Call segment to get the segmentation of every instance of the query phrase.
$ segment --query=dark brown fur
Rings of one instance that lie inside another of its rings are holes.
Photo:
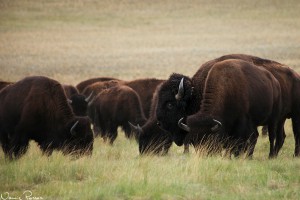
[[[33,140],[38,143],[43,152],[51,153],[55,149],[60,149],[67,153],[76,152],[83,153],[86,151],[91,153],[93,146],[93,135],[88,117],[76,117],[68,103],[64,90],[60,83],[46,77],[34,76],[25,78],[22,80],[1,90],[0,97],[0,141],[5,154],[11,158],[18,158],[26,152],[28,146],[29,140]],[[75,128],[76,134],[71,135],[70,130],[77,120],[79,122]]]
[[[123,84],[130,87],[136,91],[140,97],[142,104],[143,110],[147,119],[150,115],[151,102],[153,95],[157,86],[163,82],[165,80],[151,78],[149,79],[139,79],[131,81],[129,81]]]
[[[229,138],[230,143],[234,142],[237,146],[234,150],[237,156],[243,149],[247,147],[247,141],[250,140],[249,151],[249,155],[252,155],[258,134],[256,126],[268,124],[271,130],[271,137],[276,136],[277,124],[281,114],[281,92],[279,83],[269,71],[251,64],[251,63],[239,60],[233,60],[229,59],[214,64],[207,76],[204,88],[200,111],[193,115],[187,117],[187,123],[191,130],[186,139],[191,141],[196,147],[206,137],[212,132],[208,129],[215,125],[213,118],[219,121],[223,124],[221,130],[217,134],[220,139]],[[273,149],[273,141],[271,141],[270,148],[270,157],[277,155],[279,149]]]
[[[105,140],[108,139],[111,144],[113,143],[117,136],[117,130],[118,126],[122,127],[127,137],[131,137],[131,129],[127,121],[134,123],[143,125],[145,123],[146,119],[142,109],[140,99],[138,95],[132,88],[125,86],[116,86],[104,90],[95,97],[89,108],[89,115],[93,121],[95,134],[100,133]]]
[[[83,95],[87,96],[92,93],[96,96],[97,95],[104,90],[118,85],[122,85],[124,82],[125,81],[117,80],[109,80],[111,81],[106,81],[96,82],[89,85],[85,88],[82,92]]]
[[[88,79],[77,84],[76,87],[81,94],[83,91],[87,86],[97,82],[100,82],[114,80],[120,80],[115,78],[109,77],[98,77],[94,78]]]

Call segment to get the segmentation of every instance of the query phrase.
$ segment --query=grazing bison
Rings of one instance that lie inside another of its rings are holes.
[[[157,100],[158,100],[157,96],[157,92],[161,86],[157,86],[156,91],[155,91],[153,96],[152,101],[150,112],[150,116],[142,127],[139,126],[139,124],[136,126],[129,122],[133,131],[134,131],[137,137],[136,138],[138,142],[139,146],[139,150],[140,154],[158,154],[163,155],[167,154],[168,151],[172,144],[172,141],[170,133],[160,128],[157,124],[156,114]]]
[[[100,83],[96,86],[96,88],[103,90],[100,88],[104,86],[100,82],[107,82],[109,88],[110,87],[111,87],[113,82],[116,81],[119,85],[125,85],[130,87],[136,91],[139,95],[142,103],[142,107],[145,114],[148,119],[149,115],[152,96],[157,86],[165,80],[153,79],[155,78],[145,79],[140,79],[129,81],[122,81],[118,79],[103,77],[99,77],[101,78],[97,78],[89,79],[80,83],[76,86],[79,91],[84,94],[87,95],[93,90],[95,90],[95,88],[96,83]],[[112,80],[114,80],[114,81],[110,82]],[[95,84],[94,86],[91,85]],[[96,94],[97,92],[93,93]]]
[[[136,124],[144,124],[146,120],[144,113],[142,109],[140,100],[138,95],[132,88],[125,86],[116,86],[104,90],[96,96],[89,107],[89,114],[93,122],[95,134],[98,134],[99,132],[106,142],[107,138],[112,145],[117,136],[117,130],[118,126],[122,127],[127,137],[131,137],[131,129],[128,123],[128,121],[132,122]]]
[[[262,125],[268,125],[270,129],[270,157],[276,156],[279,150],[277,145],[280,140],[276,141],[276,145],[274,150],[274,138],[277,133],[277,125],[281,116],[281,91],[279,83],[269,71],[251,64],[251,63],[239,60],[231,60],[229,59],[215,64],[210,71],[205,83],[202,101],[200,111],[195,114],[188,117],[187,122],[190,129],[187,139],[191,141],[196,146],[201,140],[205,140],[211,133],[219,136],[221,140],[225,138],[235,143],[236,147],[235,151],[235,155],[239,155],[242,149],[249,149],[249,155],[252,156],[258,135],[257,126]]]
[[[233,149],[234,155],[239,155],[242,149],[249,148],[249,156],[252,156],[258,134],[256,126],[261,125],[268,124],[271,132],[270,147],[270,156],[274,156],[278,149],[274,148],[274,142],[272,137],[277,133],[277,124],[281,110],[281,105],[280,86],[278,82],[271,73],[264,69],[247,62],[240,60],[229,60],[231,59],[203,66],[196,74],[193,78],[194,84],[192,84],[192,80],[181,75],[175,74],[167,81],[163,85],[159,93],[159,100],[157,110],[157,118],[161,126],[172,133],[175,143],[181,146],[184,141],[191,142],[196,148],[212,134],[221,141],[228,141],[235,144]],[[187,119],[187,125],[183,124],[181,118],[191,114]],[[179,126],[190,133],[187,133],[179,130],[174,123],[178,122]],[[263,94],[265,97],[261,99],[256,99]],[[224,147],[227,148],[229,143],[224,143]],[[200,111],[198,107],[200,104],[201,99]]]
[[[91,154],[93,147],[93,134],[90,125],[90,120],[86,117],[76,117],[68,103],[63,87],[60,83],[47,77],[37,76],[25,78],[1,90],[0,95],[0,141],[5,155],[11,158],[18,158],[24,154],[28,148],[29,140],[33,140],[37,142],[39,146],[44,153],[51,154],[54,149],[61,150],[65,153],[71,153],[82,154],[86,153]]]
[[[282,103],[282,116],[279,122],[278,127],[282,127],[282,130],[278,129],[279,133],[277,135],[281,137],[279,140],[283,140],[277,145],[282,146],[285,136],[283,125],[284,125],[286,118],[292,118],[292,123],[295,141],[295,147],[294,156],[300,156],[300,108],[299,104],[300,100],[300,93],[299,95],[300,87],[300,77],[295,71],[288,67],[280,63],[274,61],[253,56],[249,55],[241,54],[229,54],[231,55],[226,55],[206,63],[203,65],[210,65],[216,62],[228,59],[239,59],[251,62],[256,66],[260,66],[266,69],[272,73],[275,78],[279,81],[281,89]],[[266,126],[263,131],[266,132]]]
[[[84,81],[83,81],[76,85],[76,87],[81,94],[83,91],[87,86],[97,82],[100,82],[114,80],[118,80],[118,79],[110,77],[98,77],[96,78],[88,79]]]
[[[78,90],[73,86],[71,85],[63,85],[66,95],[75,115],[78,116],[87,116],[87,110],[88,104],[91,100],[91,98],[93,94],[93,92],[92,92],[86,97],[85,95],[79,94]]]

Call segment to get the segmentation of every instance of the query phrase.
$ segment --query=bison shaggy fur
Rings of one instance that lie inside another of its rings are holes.
[[[71,153],[82,154],[86,153],[91,154],[93,147],[93,134],[90,125],[90,120],[86,117],[76,117],[68,103],[63,87],[60,83],[50,78],[39,76],[31,76],[23,79],[3,89],[0,94],[0,141],[5,155],[11,158],[18,158],[26,152],[30,140],[36,141],[41,149],[44,153],[51,154],[54,149],[61,150],[65,153]]]

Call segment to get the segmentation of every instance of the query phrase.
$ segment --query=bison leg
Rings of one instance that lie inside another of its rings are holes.
[[[272,126],[268,126],[269,136],[270,149],[269,154],[269,158],[274,158],[276,156],[274,144],[275,140],[274,127]]]
[[[276,136],[275,148],[274,150],[275,156],[277,156],[279,152],[283,145],[286,135],[284,129],[284,127],[285,119],[279,123],[277,124],[279,125],[277,129]]]
[[[295,157],[299,157],[300,155],[300,121],[299,117],[293,117],[292,119],[292,123],[294,135],[295,143],[295,150],[294,155]]]
[[[253,156],[254,151],[257,141],[257,137],[258,139],[259,134],[256,128],[255,130],[250,136],[248,140],[248,143],[246,149],[247,147],[247,157],[252,158]]]
[[[12,146],[10,144],[11,141],[10,141],[8,137],[9,133],[7,133],[1,132],[0,134],[1,138],[1,141],[0,142],[2,146],[2,148],[6,158],[9,158],[7,159],[11,160],[13,159]]]
[[[128,123],[124,125],[123,124],[122,128],[124,132],[126,137],[129,139],[133,138],[133,133],[129,125],[128,124]]]
[[[268,126],[263,126],[261,130],[262,134],[262,136],[267,136],[268,134]]]
[[[190,153],[189,152],[189,144],[184,144],[184,149],[183,153],[186,154]]]
[[[19,137],[20,138],[15,138],[12,142],[13,145],[10,151],[11,151],[11,153],[15,156],[13,157],[17,159],[24,155],[27,151],[29,143],[29,140],[28,139]]]
[[[112,146],[113,144],[113,143],[117,137],[117,127],[111,127],[108,131],[108,136],[109,142]]]

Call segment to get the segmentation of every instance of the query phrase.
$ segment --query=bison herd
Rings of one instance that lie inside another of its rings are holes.
[[[0,142],[5,155],[8,159],[16,159],[26,153],[30,140],[34,140],[45,155],[51,155],[53,150],[61,150],[64,154],[85,155],[91,155],[93,148],[94,137],[101,137],[112,145],[117,137],[118,127],[122,128],[127,138],[137,139],[140,154],[166,154],[174,141],[178,146],[185,145],[184,152],[188,152],[188,146],[193,145],[197,150],[205,146],[208,154],[225,152],[226,155],[240,156],[242,154],[252,158],[259,133],[257,127],[262,126],[267,130],[270,144],[269,158],[277,157],[285,139],[284,123],[287,118],[291,118],[295,142],[295,156],[300,156],[300,77],[294,70],[277,62],[253,56],[241,54],[230,54],[204,63],[191,78],[182,74],[172,73],[168,80],[150,79],[141,79],[129,81],[106,77],[100,77],[86,80],[81,82],[75,87],[71,85],[62,85],[57,81],[46,77],[38,76],[27,77],[15,83],[0,81]]]

